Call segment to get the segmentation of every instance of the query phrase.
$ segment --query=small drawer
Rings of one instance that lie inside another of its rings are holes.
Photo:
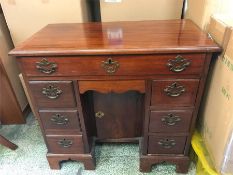
[[[177,79],[175,80],[154,80],[152,84],[152,85],[151,106],[155,106],[178,107],[190,107],[195,105],[195,102],[199,83],[199,79],[195,79],[181,80]]]
[[[185,145],[186,141],[186,137],[182,136],[173,136],[175,137],[167,136],[149,136],[148,153],[149,154],[183,154],[184,152]]]
[[[82,137],[81,135],[73,136],[69,136],[65,135],[67,136],[46,136],[47,141],[48,145],[48,151],[49,153],[60,154],[83,154],[84,152],[84,146],[83,142]]]
[[[39,112],[43,127],[44,127],[46,135],[47,134],[68,134],[66,135],[73,134],[80,134],[81,132],[79,119],[77,110],[58,111],[60,110],[40,110]]]
[[[100,76],[109,75],[123,75],[127,76],[131,75],[135,76],[136,75],[178,75],[180,74],[199,75],[202,73],[205,60],[205,54],[154,54],[149,55],[124,55],[118,56],[114,55],[104,56],[87,56],[53,57],[23,57],[19,59],[21,66],[27,76],[81,76],[102,75]]]
[[[73,85],[72,81],[29,81],[29,86],[35,101],[39,108],[52,108],[63,107],[61,108],[75,107],[76,105],[75,95],[74,92]]]
[[[169,110],[165,111],[151,111],[150,115],[149,132],[161,132],[165,133],[172,132],[170,133],[179,132],[188,132],[189,130],[190,125],[192,116],[192,110]]]

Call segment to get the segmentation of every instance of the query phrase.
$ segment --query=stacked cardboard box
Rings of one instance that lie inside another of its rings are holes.
[[[232,12],[232,8],[233,2],[232,0],[188,0],[187,7],[187,9],[185,17],[190,19],[194,21],[199,27],[205,30],[209,29],[208,28],[207,25],[209,21],[212,14],[223,14],[227,16],[233,16]]]
[[[22,0],[0,0],[1,4],[8,26],[15,46],[17,45],[45,26],[50,23],[74,23],[85,22],[89,20],[89,12],[87,6],[86,0],[28,0],[30,1]]]
[[[206,96],[199,116],[202,117],[202,128],[201,132],[205,143],[217,171],[223,174],[226,173],[233,173],[233,119],[233,34],[230,26],[223,22],[224,18],[221,19],[212,17],[209,27],[209,32],[213,38],[223,47],[223,52],[219,58],[213,64],[212,71],[210,77],[209,86],[206,90]]]
[[[129,21],[150,20],[159,20],[176,19],[180,19],[182,10],[183,0],[161,0],[163,1],[157,0],[104,0],[100,0],[100,4],[101,18],[103,22],[116,21]]]
[[[9,59],[7,55],[10,49],[14,47],[11,40],[12,39],[15,46],[22,42],[28,38],[33,34],[38,31],[45,26],[50,23],[75,23],[86,22],[90,20],[90,16],[86,0],[34,0],[30,1],[14,0],[0,0],[4,15],[1,16],[0,17],[0,23],[4,18],[5,15],[7,24],[10,31],[11,37],[8,37],[8,46],[10,42],[10,47],[6,49],[1,47],[0,49],[4,49],[4,52],[0,51],[5,54],[2,58],[7,58],[2,61],[6,63],[5,66],[6,70],[9,70],[8,74],[12,81],[13,86],[22,108],[24,108],[27,103],[25,95],[22,88],[22,85],[27,96],[29,103],[32,109],[31,101],[26,88],[24,85],[25,84],[22,75],[19,75],[20,72],[16,64],[15,58],[9,57]]]

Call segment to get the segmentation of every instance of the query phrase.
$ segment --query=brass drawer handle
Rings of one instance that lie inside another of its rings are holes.
[[[175,83],[171,83],[173,84],[168,86],[164,89],[164,93],[165,92],[167,96],[176,97],[177,97],[183,94],[186,90],[183,86],[179,85],[177,82],[173,82]]]
[[[191,65],[191,61],[184,58],[180,55],[179,55],[174,59],[168,60],[167,66],[168,66],[170,71],[178,73],[179,72],[180,72],[184,71],[187,67]]]
[[[36,62],[36,68],[41,72],[47,74],[51,74],[56,71],[57,67],[57,64],[53,62],[49,62],[46,58],[43,58],[40,62]]]
[[[101,111],[99,111],[95,113],[95,115],[97,118],[101,118],[104,117],[105,114]]]
[[[60,114],[56,114],[52,116],[50,120],[57,125],[67,125],[69,121],[69,119],[67,117],[63,116]]]
[[[119,61],[115,61],[111,58],[109,58],[105,61],[102,61],[102,64],[101,65],[107,73],[112,74],[116,72],[120,65],[118,62]]]
[[[42,89],[42,94],[46,96],[50,99],[56,99],[62,94],[62,90],[52,85],[48,85],[48,86]]]
[[[59,145],[65,148],[68,148],[72,146],[73,142],[70,140],[68,140],[64,138],[64,139],[59,140],[58,143]]]
[[[167,125],[169,126],[173,126],[177,124],[177,123],[181,121],[181,118],[178,116],[173,115],[175,114],[168,114],[168,115],[161,118],[161,121]]]
[[[176,144],[175,140],[173,139],[161,139],[158,143],[159,145],[166,149],[170,149],[174,147]]]

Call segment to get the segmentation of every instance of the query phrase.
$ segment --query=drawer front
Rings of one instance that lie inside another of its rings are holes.
[[[71,107],[75,107],[76,105],[74,90],[72,81],[29,81],[29,85],[33,96],[35,101],[39,108],[48,108],[52,107],[53,108],[60,107],[64,108]]]
[[[178,106],[185,107],[194,106],[198,88],[199,83],[199,79],[191,79],[189,80],[165,80],[153,81],[152,86],[151,106],[155,106],[178,107]]]
[[[57,111],[59,110],[51,111],[41,110],[39,111],[41,120],[46,134],[80,134],[81,131],[80,126],[78,115],[78,113],[76,110],[62,111]]]
[[[186,137],[180,136],[176,136],[172,137],[168,136],[149,136],[148,153],[149,154],[183,154],[184,152],[185,145],[186,141]]]
[[[49,153],[60,154],[83,154],[84,152],[84,147],[82,137],[83,136],[80,135],[76,136],[46,136],[47,141],[48,145],[48,151]]]
[[[69,76],[102,75],[140,75],[171,74],[169,75],[178,74],[201,74],[203,67],[205,59],[205,54],[184,54],[180,55],[174,54],[163,54],[159,55],[136,55],[114,56],[90,56],[68,57],[48,57],[44,58],[40,57],[23,58],[19,59],[22,68],[25,72],[27,76]]]
[[[188,132],[189,130],[190,125],[192,116],[192,110],[169,110],[165,111],[151,111],[150,115],[149,132],[161,132],[165,133],[184,132]]]

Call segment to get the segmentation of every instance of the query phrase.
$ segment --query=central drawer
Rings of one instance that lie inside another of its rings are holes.
[[[19,59],[23,70],[25,70],[26,76],[71,76],[112,75],[123,75],[127,76],[144,75],[180,74],[186,74],[199,75],[202,73],[203,67],[205,60],[205,54],[159,54],[157,55],[133,55],[111,56],[92,56],[56,57],[39,57],[23,58]]]

